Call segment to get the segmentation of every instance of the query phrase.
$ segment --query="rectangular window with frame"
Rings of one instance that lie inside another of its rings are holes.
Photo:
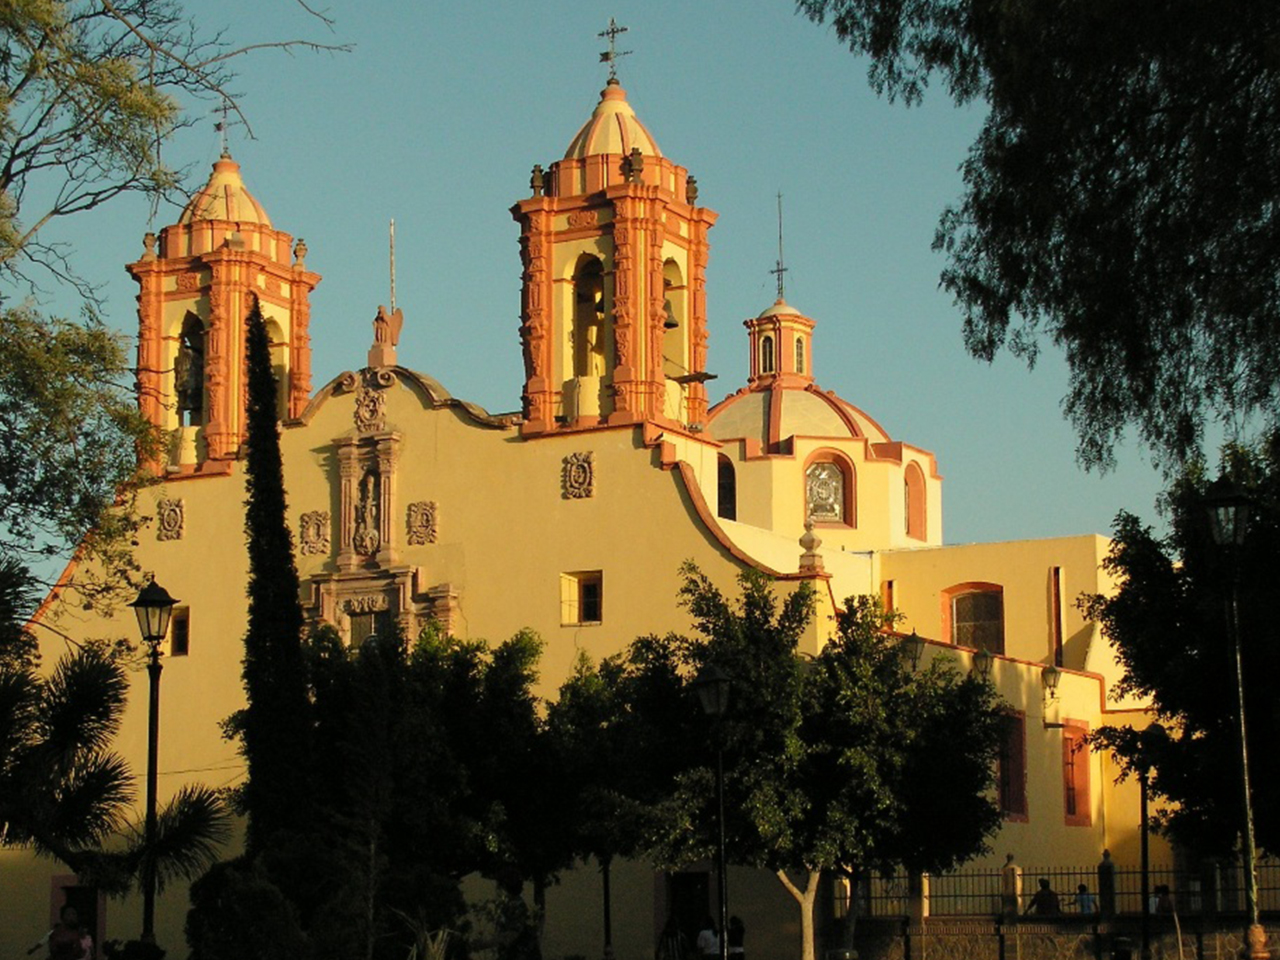
[[[1021,712],[1009,712],[1003,716],[1003,732],[997,764],[998,803],[1005,820],[1028,821],[1028,812],[1026,778],[1026,750],[1025,715]]]
[[[562,625],[590,625],[602,623],[603,618],[603,576],[601,570],[562,573],[560,591]]]
[[[1090,753],[1087,741],[1088,727],[1081,721],[1067,721],[1063,728],[1063,761],[1064,821],[1067,826],[1092,826],[1089,765]]]
[[[189,607],[175,607],[170,623],[169,636],[169,653],[171,657],[185,656],[189,655],[190,635],[190,614]]]
[[[392,631],[392,619],[390,611],[385,611],[349,613],[350,629],[349,645],[353,648],[357,648],[372,636],[389,636]]]

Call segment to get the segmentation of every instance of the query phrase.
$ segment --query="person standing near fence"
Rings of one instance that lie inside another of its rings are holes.
[[[1058,895],[1052,888],[1047,878],[1040,878],[1038,882],[1039,888],[1033,896],[1027,909],[1027,913],[1039,916],[1060,916],[1061,910]]]
[[[1096,899],[1092,893],[1090,893],[1086,884],[1082,883],[1077,886],[1077,891],[1073,902],[1081,916],[1095,916],[1098,912],[1098,905]]]

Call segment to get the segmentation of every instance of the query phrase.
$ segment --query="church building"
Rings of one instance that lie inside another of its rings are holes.
[[[141,495],[148,522],[135,553],[140,566],[180,600],[164,650],[159,777],[161,800],[189,779],[229,785],[243,776],[242,762],[218,725],[241,704],[247,558],[244,543],[245,317],[256,297],[266,318],[276,372],[288,508],[307,617],[333,625],[351,646],[395,622],[411,636],[432,619],[457,636],[500,641],[529,626],[545,640],[541,691],[550,697],[583,651],[597,662],[642,634],[690,631],[688,613],[676,605],[680,564],[691,559],[728,593],[742,570],[764,570],[784,593],[807,581],[816,588],[820,606],[803,642],[815,652],[830,635],[832,614],[850,595],[877,594],[923,641],[923,660],[944,655],[985,674],[1011,706],[998,778],[1004,825],[993,846],[992,866],[1012,850],[1025,865],[1093,865],[1107,847],[1120,863],[1137,860],[1137,794],[1083,738],[1093,727],[1141,715],[1141,704],[1114,699],[1119,669],[1097,625],[1082,619],[1075,597],[1112,588],[1100,565],[1109,543],[1099,536],[948,546],[944,539],[943,470],[935,454],[894,435],[860,406],[823,388],[822,321],[779,297],[745,320],[740,369],[717,371],[732,387],[712,395],[707,359],[707,267],[716,219],[688,171],[663,152],[613,78],[559,160],[536,167],[513,207],[523,273],[519,333],[525,368],[518,409],[495,414],[448,392],[449,370],[415,371],[397,364],[397,344],[413,325],[394,305],[376,310],[368,348],[350,356],[350,368],[317,388],[311,378],[311,298],[325,257],[276,225],[248,187],[253,175],[224,154],[176,222],[147,237],[129,271],[138,283],[138,384],[140,408],[170,439],[155,468],[162,480]],[[700,887],[633,863],[615,871],[614,942],[619,960],[646,960],[674,899]],[[36,905],[17,917],[6,909],[0,951],[13,956],[47,929],[46,915],[76,883],[59,865],[0,847],[0,900]],[[545,956],[599,955],[598,879],[583,869],[548,894]],[[130,610],[104,622],[54,593],[37,617],[68,637],[136,636]],[[136,673],[119,747],[139,772],[146,766],[147,679]],[[795,909],[774,878],[733,871],[734,893],[790,922]],[[137,936],[139,903],[96,900],[98,940]],[[157,939],[182,953],[186,891],[170,890],[159,901]],[[794,949],[783,922],[770,934],[760,922],[752,947],[771,954]],[[56,662],[64,641],[40,630],[46,662]]]

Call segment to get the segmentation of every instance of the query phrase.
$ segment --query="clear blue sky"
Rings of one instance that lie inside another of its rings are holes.
[[[396,218],[399,302],[406,315],[399,360],[438,379],[455,395],[499,412],[518,408],[522,373],[518,328],[520,263],[510,204],[528,195],[529,169],[558,159],[597,101],[608,71],[597,59],[610,14],[627,27],[619,76],[634,107],[666,155],[698,177],[701,202],[717,211],[708,276],[711,396],[716,401],[745,382],[746,342],[741,322],[773,302],[777,234],[775,193],[784,193],[788,301],[818,321],[814,367],[819,382],[873,415],[893,437],[935,451],[944,477],[944,532],[948,543],[1106,532],[1122,506],[1153,520],[1159,478],[1136,448],[1122,450],[1119,469],[1103,478],[1075,466],[1073,433],[1060,414],[1067,372],[1051,345],[1033,372],[1006,355],[988,367],[963,352],[958,312],[937,286],[944,259],[929,249],[939,213],[962,191],[958,170],[982,118],[979,110],[956,110],[940,90],[913,110],[878,99],[865,82],[866,63],[839,45],[830,31],[796,15],[789,0],[734,2],[455,2],[384,0],[331,4],[332,35],[288,0],[233,0],[215,5],[187,4],[192,13],[243,44],[302,36],[356,45],[353,53],[333,55],[261,51],[242,61],[236,88],[257,139],[233,129],[231,150],[276,227],[308,241],[308,266],[323,275],[312,309],[315,386],[364,362],[375,308],[388,301],[387,226]],[[82,270],[104,286],[110,323],[134,331],[134,287],[121,266],[141,253],[148,205],[130,200],[76,220],[57,234],[75,243]],[[191,164],[194,181],[203,181],[220,148],[209,105],[195,104],[200,123],[166,148],[169,164]],[[176,208],[161,209],[155,228],[176,220]]]

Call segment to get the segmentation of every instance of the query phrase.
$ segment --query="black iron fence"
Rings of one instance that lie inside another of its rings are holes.
[[[952,873],[913,879],[904,873],[874,877],[860,885],[856,895],[858,910],[864,915],[883,917],[938,916],[992,916],[1016,910],[1020,915],[1026,911],[1041,879],[1047,879],[1059,902],[1062,916],[1088,916],[1092,907],[1113,915],[1140,915],[1142,911],[1142,870],[1118,866],[1111,870],[1112,883],[1100,882],[1099,866],[1066,868],[1020,867],[1020,880],[1013,884],[1002,870],[963,869]],[[1247,909],[1243,870],[1240,864],[1225,864],[1196,871],[1179,870],[1166,866],[1154,866],[1148,872],[1149,907],[1152,913],[1190,915],[1242,912]],[[1267,860],[1258,864],[1258,892],[1260,909],[1265,912],[1280,912],[1280,861]],[[1079,886],[1084,885],[1088,897],[1078,897]]]

